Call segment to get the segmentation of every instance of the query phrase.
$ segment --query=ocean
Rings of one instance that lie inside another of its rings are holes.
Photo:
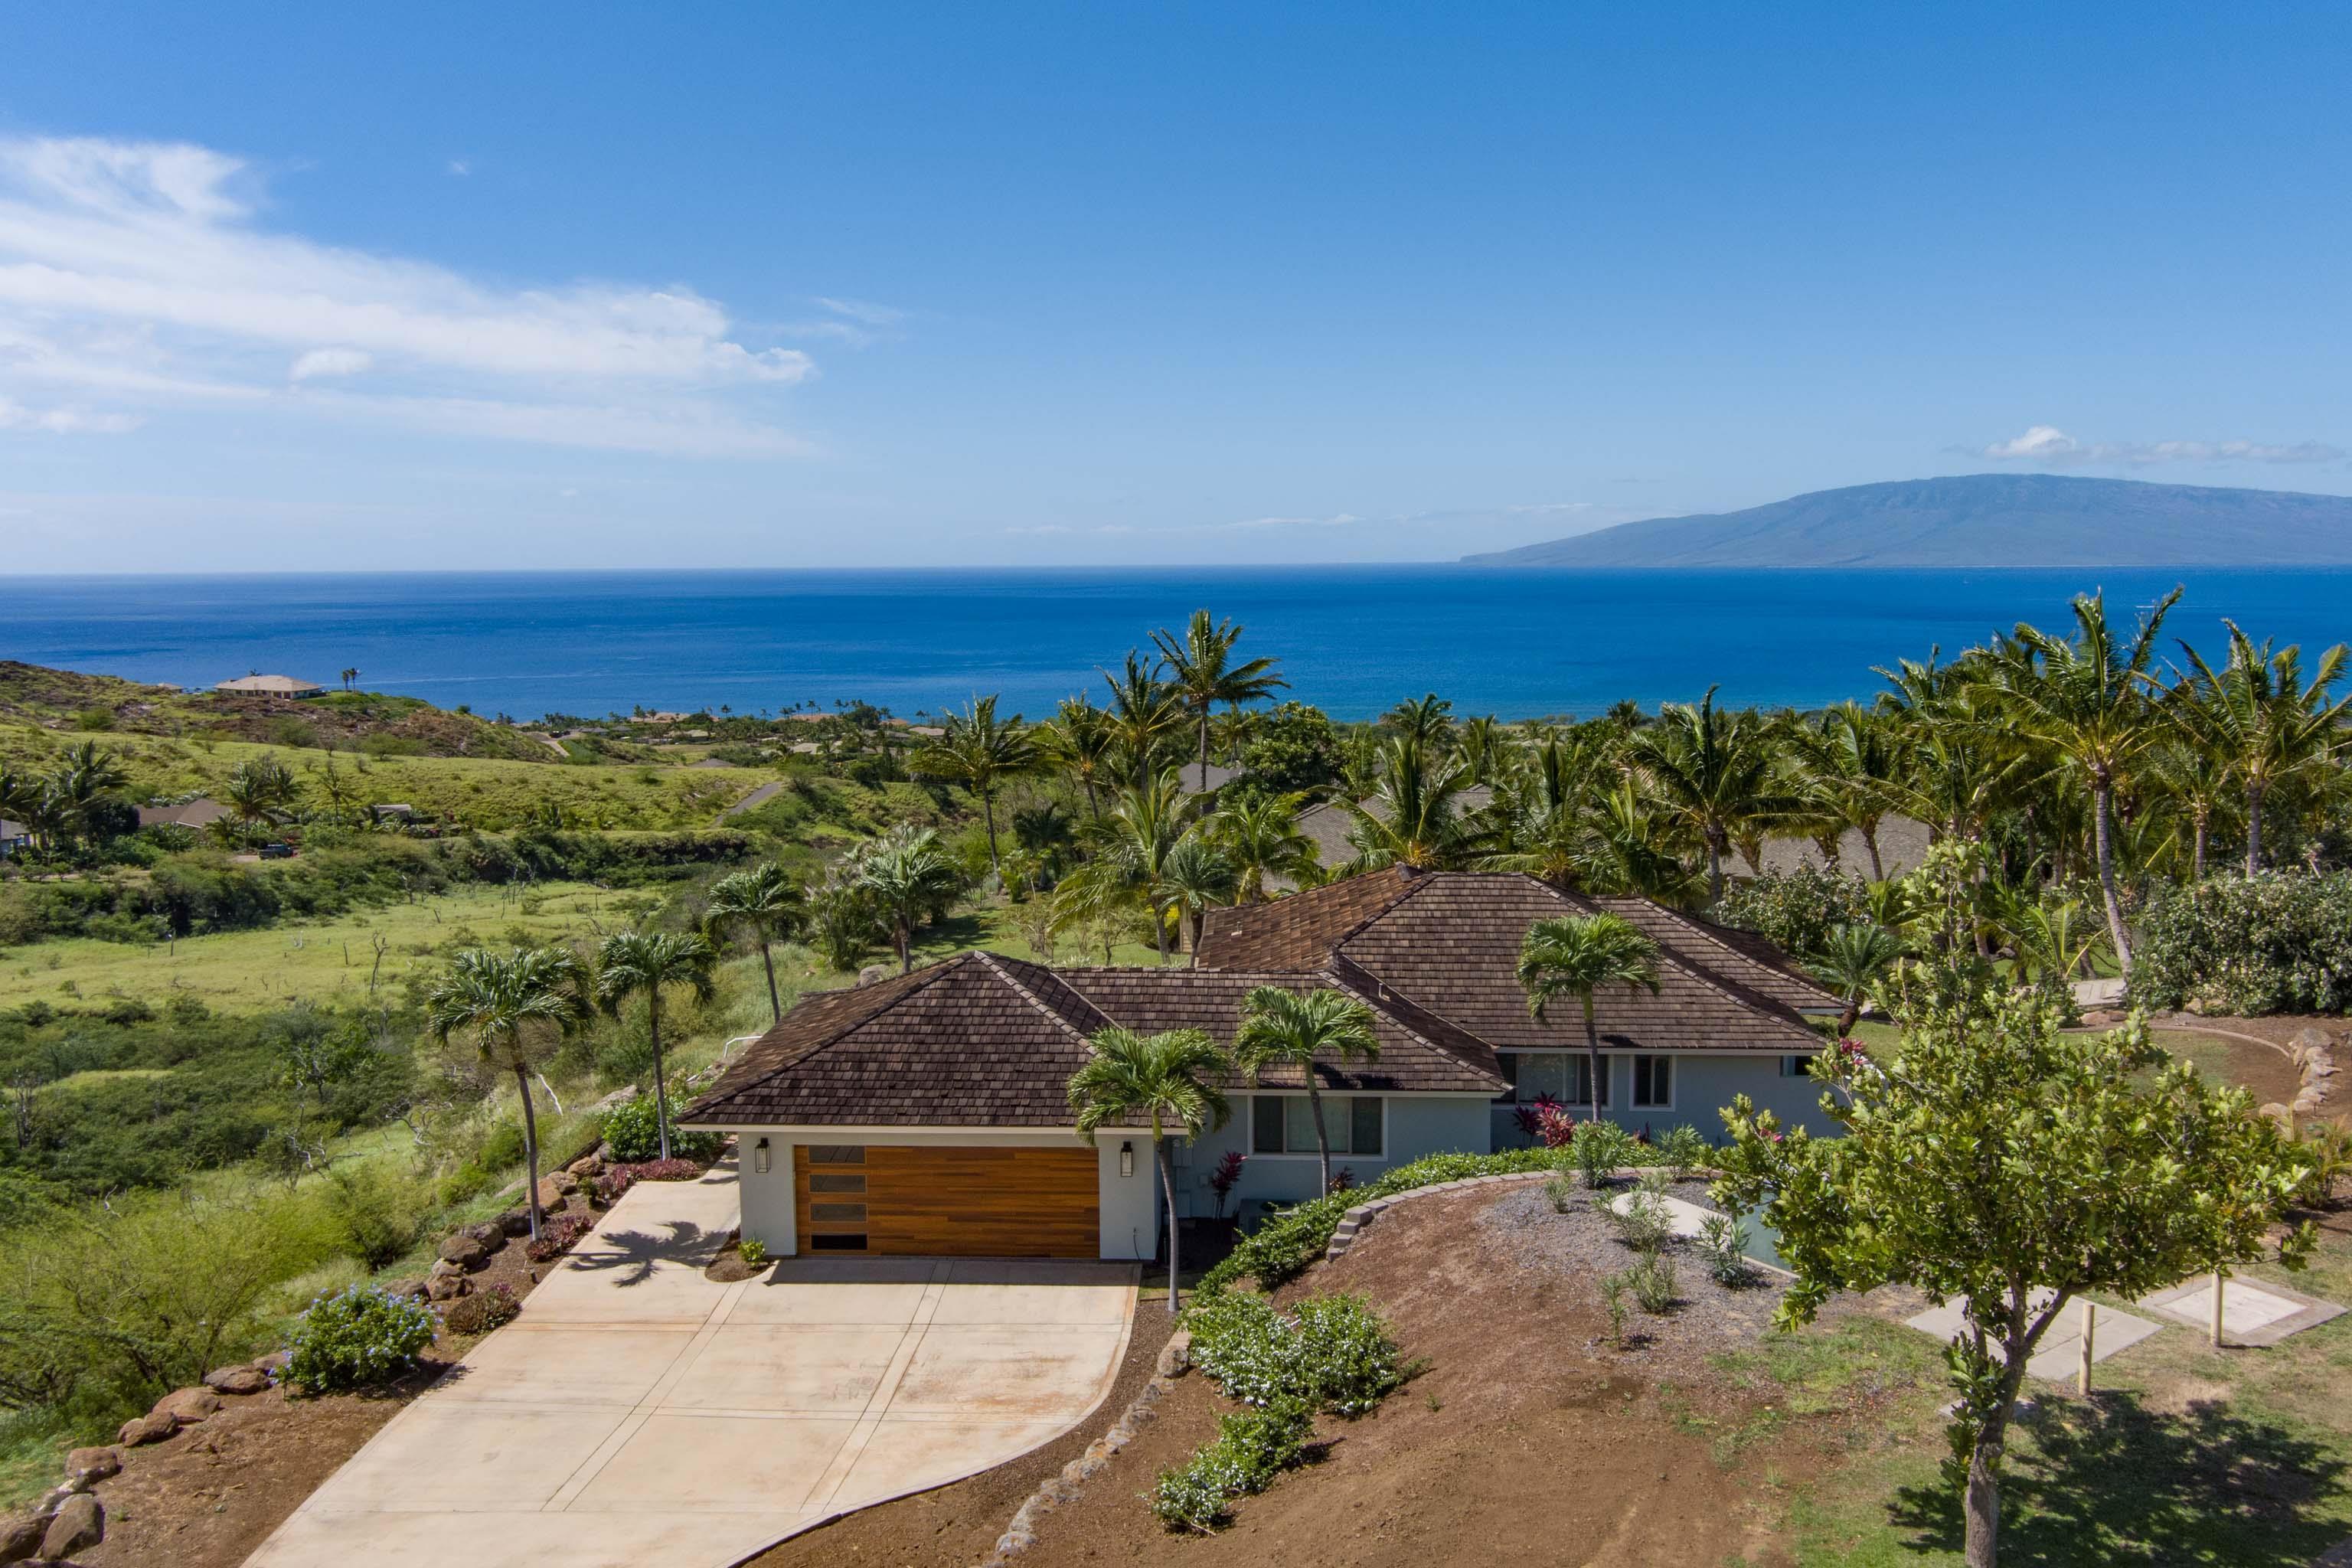
[[[0,577],[0,658],[199,688],[253,671],[286,673],[333,687],[342,668],[357,667],[359,686],[515,718],[727,705],[740,712],[861,699],[910,718],[991,692],[1034,720],[1070,693],[1102,690],[1101,670],[1202,605],[1244,625],[1244,654],[1276,656],[1297,698],[1358,720],[1429,690],[1451,698],[1458,714],[1591,716],[1617,700],[1695,700],[1712,683],[1726,703],[1806,707],[1881,689],[1872,667],[1964,647],[2023,618],[2053,629],[2069,624],[2069,597],[2100,586],[2126,613],[2181,583],[2188,593],[2166,627],[2165,658],[2184,636],[2218,662],[2226,615],[2255,635],[2317,648],[2352,637],[2352,570],[1576,571],[1401,565],[1360,567],[768,571]]]

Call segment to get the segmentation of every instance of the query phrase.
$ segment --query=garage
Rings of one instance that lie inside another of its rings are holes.
[[[793,1166],[797,1230],[803,1252],[880,1256],[1095,1258],[1099,1248],[1099,1156],[1092,1148],[810,1144],[799,1146]]]

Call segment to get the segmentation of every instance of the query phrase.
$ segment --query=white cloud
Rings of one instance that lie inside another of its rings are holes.
[[[289,368],[289,379],[299,382],[321,377],[343,376],[358,374],[371,368],[374,362],[373,355],[362,350],[341,348],[311,350],[300,355]]]
[[[68,407],[40,409],[28,408],[7,398],[0,396],[0,430],[19,429],[58,434],[112,434],[127,432],[137,427],[141,422],[136,416],[114,413],[97,413]]]
[[[2252,462],[2269,464],[2292,464],[2336,461],[2347,456],[2343,449],[2323,443],[2268,444],[2237,440],[2168,440],[2150,443],[2083,441],[2055,426],[2037,424],[2017,437],[1985,447],[1973,454],[1990,460],[2034,463],[2055,467],[2087,466],[2148,466],[2178,462]]]
[[[451,159],[446,165],[447,173],[453,176],[462,177],[471,174],[470,163],[464,159]]]
[[[741,342],[724,308],[686,286],[641,287],[598,281],[523,289],[487,283],[430,263],[341,247],[266,228],[256,216],[260,183],[239,160],[204,147],[88,139],[0,140],[0,395],[34,382],[77,385],[118,405],[89,417],[129,419],[174,405],[247,399],[295,415],[323,413],[415,430],[440,430],[490,438],[705,456],[768,456],[806,450],[806,443],[775,426],[765,391],[807,381],[816,367],[803,351]],[[884,330],[889,308],[836,300],[827,307],[863,333]],[[324,400],[311,383],[371,372],[372,395]]]

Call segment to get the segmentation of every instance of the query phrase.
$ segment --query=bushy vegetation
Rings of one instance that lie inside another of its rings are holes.
[[[1754,879],[1733,883],[1712,913],[1721,922],[1761,934],[1784,952],[1803,961],[1823,952],[1831,931],[1838,926],[1868,921],[1873,917],[1864,880],[1856,875],[1844,875],[1809,864],[1790,871],[1772,870]]]
[[[460,1334],[485,1334],[516,1319],[522,1310],[510,1287],[500,1281],[458,1300],[446,1308],[442,1320],[450,1331]]]
[[[661,1149],[659,1117],[654,1095],[637,1095],[605,1112],[603,1126],[604,1142],[610,1147],[612,1160],[618,1164],[645,1167],[659,1159]],[[678,1131],[674,1108],[669,1131],[669,1146],[676,1160],[706,1163],[716,1157],[723,1140],[719,1134]],[[648,1171],[640,1167],[633,1175],[641,1178],[648,1177]],[[675,1179],[656,1176],[649,1179]]]
[[[1227,1521],[1234,1499],[1263,1493],[1281,1472],[1299,1463],[1312,1430],[1312,1418],[1304,1408],[1289,1405],[1221,1415],[1218,1436],[1183,1465],[1161,1472],[1148,1498],[1152,1512],[1167,1529],[1209,1534]]]
[[[2352,871],[2323,874],[2294,873],[2219,877],[2156,893],[2137,916],[2140,942],[2128,991],[2133,1003],[2153,1008],[2199,1007],[2202,1011],[2248,1016],[2282,1012],[2340,1013],[2352,1009]]]
[[[289,1338],[287,1381],[311,1394],[347,1392],[382,1386],[415,1369],[419,1352],[433,1342],[437,1327],[433,1313],[420,1303],[379,1289],[355,1286],[319,1300],[303,1316]]]

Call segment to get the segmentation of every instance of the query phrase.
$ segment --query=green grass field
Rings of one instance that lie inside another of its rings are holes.
[[[486,943],[540,941],[626,927],[629,894],[568,883],[543,883],[526,888],[467,887],[410,903],[362,909],[334,919],[135,945],[78,938],[44,942],[0,953],[0,1006],[39,999],[58,1006],[127,996],[158,1005],[174,994],[194,995],[217,1010],[244,1012],[301,998],[324,1001],[364,998],[375,963],[375,938],[387,943],[377,984],[387,986],[441,964],[436,953],[469,939]]]

